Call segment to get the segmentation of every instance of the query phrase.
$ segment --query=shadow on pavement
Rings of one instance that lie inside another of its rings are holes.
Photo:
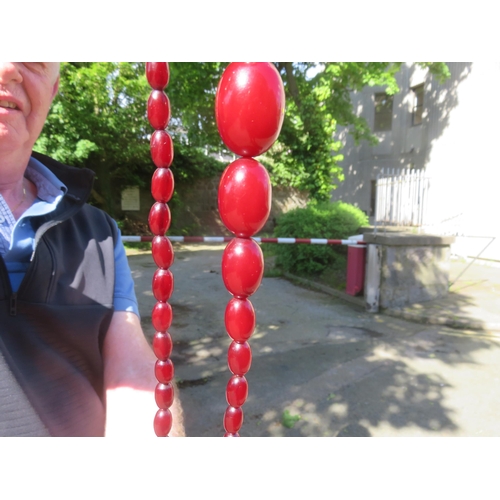
[[[249,396],[244,406],[245,421],[240,433],[244,436],[429,436],[500,435],[497,417],[500,407],[500,392],[496,367],[500,361],[500,347],[495,336],[441,326],[411,322],[381,314],[371,315],[360,308],[319,292],[299,287],[281,278],[264,278],[261,286],[251,299],[256,311],[257,329],[249,342],[253,353],[252,367],[248,373]],[[230,340],[225,331],[223,319],[225,306],[230,297],[223,284],[220,274],[221,246],[188,248],[178,247],[174,266],[175,290],[171,303],[175,318],[170,332],[174,340],[174,361],[188,436],[223,436],[222,418],[226,408],[225,387],[231,375],[227,367],[226,355]],[[148,316],[155,301],[150,290],[154,267],[150,255],[129,258],[135,282],[145,332],[151,340],[153,334]]]

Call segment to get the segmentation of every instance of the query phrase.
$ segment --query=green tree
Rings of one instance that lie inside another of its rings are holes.
[[[54,102],[45,127],[34,149],[67,163],[91,168],[97,172],[95,199],[113,214],[113,200],[118,200],[120,190],[127,185],[147,186],[153,169],[149,151],[149,138],[152,131],[146,117],[146,105],[150,90],[145,75],[145,63],[62,63],[60,91]],[[366,86],[384,85],[390,95],[399,91],[395,77],[402,63],[335,63],[303,63],[277,62],[276,66],[282,76],[287,100],[285,118],[280,136],[271,149],[258,159],[269,169],[273,185],[286,185],[307,191],[312,199],[326,200],[343,175],[338,163],[342,159],[340,142],[336,136],[337,126],[347,127],[356,141],[367,140],[374,144],[376,140],[365,120],[357,116],[352,107],[350,92],[360,90]],[[218,83],[227,63],[192,63],[170,63],[171,77],[167,92],[172,106],[172,118],[168,128],[175,143],[174,171],[176,182],[187,182],[219,172],[226,166],[213,158],[215,154],[228,153],[218,134],[214,114],[215,95]],[[449,76],[448,67],[443,63],[419,63],[440,79]]]
[[[148,186],[154,169],[150,155],[149,140],[153,131],[147,119],[147,101],[151,89],[146,79],[144,63],[95,63],[61,63],[60,89],[51,109],[42,133],[35,146],[35,150],[49,155],[60,161],[77,166],[88,167],[96,172],[94,200],[112,214],[122,189],[129,185]],[[174,100],[172,126],[168,128],[174,139],[174,162],[176,182],[185,182],[196,178],[215,174],[223,169],[223,164],[205,155],[200,147],[189,145],[183,130],[184,122],[179,119],[178,106],[197,93],[194,85],[185,91],[180,77],[175,90],[183,99]],[[200,90],[206,82],[200,82]],[[192,82],[197,81],[193,74]]]
[[[258,158],[269,170],[273,184],[292,186],[308,192],[310,197],[319,201],[329,199],[331,190],[344,178],[339,162],[344,158],[341,154],[341,143],[335,135],[338,126],[347,127],[357,143],[364,139],[375,145],[377,141],[365,119],[357,116],[352,106],[350,92],[362,90],[365,86],[384,86],[389,95],[399,92],[396,77],[403,63],[375,62],[363,63],[339,62],[308,63],[277,62],[276,65],[283,79],[286,96],[286,112],[280,136],[269,152]],[[178,134],[192,145],[203,147],[208,151],[214,153],[228,152],[218,135],[214,117],[214,102],[217,85],[227,64],[217,63],[171,63],[172,76],[168,91],[172,101],[178,104],[174,114],[178,119],[177,124],[184,134]],[[445,63],[417,63],[426,68],[441,81],[449,77],[449,71]]]

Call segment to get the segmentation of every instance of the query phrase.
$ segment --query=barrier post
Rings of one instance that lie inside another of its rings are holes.
[[[347,268],[346,293],[353,296],[361,294],[364,288],[365,272],[366,245],[348,245]]]

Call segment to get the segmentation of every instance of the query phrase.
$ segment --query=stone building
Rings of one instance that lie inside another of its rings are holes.
[[[419,230],[433,234],[453,234],[457,236],[452,252],[460,255],[500,261],[500,226],[497,222],[500,177],[497,144],[499,133],[500,100],[491,90],[500,79],[500,62],[447,63],[452,76],[442,85],[427,71],[412,63],[405,64],[397,76],[400,92],[393,96],[386,96],[384,87],[369,87],[351,95],[354,109],[365,118],[379,140],[379,144],[373,147],[367,143],[355,145],[351,136],[344,130],[339,133],[344,144],[342,165],[346,179],[332,194],[332,200],[342,200],[356,205],[368,214],[373,224],[377,194],[376,183],[378,173],[394,169],[424,170],[430,181],[429,192],[425,202],[426,219]]]

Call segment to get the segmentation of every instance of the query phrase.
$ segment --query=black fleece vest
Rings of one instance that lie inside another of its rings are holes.
[[[103,212],[85,203],[90,194],[94,175],[90,170],[65,166],[47,157],[36,153],[32,154],[51,170],[69,188],[55,213],[35,219],[35,249],[29,267],[17,293],[12,292],[4,261],[0,257],[0,436],[100,436],[104,434],[105,415],[102,349],[103,341],[112,317],[115,275],[114,266],[114,248],[117,236],[116,228],[111,218]]]

